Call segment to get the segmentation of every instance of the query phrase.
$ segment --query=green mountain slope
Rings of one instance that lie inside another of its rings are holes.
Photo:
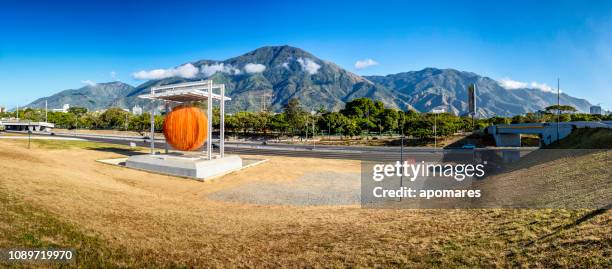
[[[40,98],[29,104],[25,107],[38,108],[45,108],[45,99],[49,109],[56,108],[60,108],[65,104],[72,106],[86,107],[90,110],[96,110],[106,108],[113,106],[116,99],[124,96],[133,91],[134,87],[130,85],[117,81],[116,82],[100,83],[94,85],[90,85],[77,89],[64,90],[48,97]]]
[[[206,79],[210,78],[219,83],[225,83],[228,95],[233,99],[228,104],[228,111],[233,112],[242,110],[259,111],[265,108],[272,111],[279,111],[292,98],[297,98],[308,110],[315,110],[321,107],[330,110],[336,110],[342,108],[345,102],[361,97],[367,97],[382,101],[390,107],[428,112],[435,108],[443,108],[456,114],[463,114],[467,112],[467,97],[466,88],[471,83],[476,83],[478,88],[477,94],[478,114],[482,116],[509,116],[538,110],[557,102],[555,93],[530,88],[509,90],[503,87],[495,80],[472,73],[449,69],[426,68],[422,70],[383,76],[360,76],[346,70],[331,62],[323,60],[301,49],[289,46],[267,46],[224,61],[208,60],[201,60],[189,63],[198,69],[198,74],[190,78],[176,77],[146,81],[135,88],[119,82],[105,83],[61,92],[48,98],[51,107],[58,107],[65,103],[75,106],[83,106],[93,109],[102,109],[112,106],[127,108],[139,105],[148,109],[152,106],[149,101],[137,98],[138,95],[149,92],[151,86]],[[561,94],[561,103],[571,105],[583,111],[587,111],[590,105],[588,101]],[[45,106],[43,97],[28,106],[35,107]]]

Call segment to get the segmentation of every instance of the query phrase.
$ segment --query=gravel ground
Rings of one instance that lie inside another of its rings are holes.
[[[351,205],[360,203],[360,173],[313,172],[305,175],[295,180],[282,182],[256,181],[251,182],[235,187],[222,190],[208,195],[208,198],[215,200],[270,205],[300,205],[311,206],[334,205]]]

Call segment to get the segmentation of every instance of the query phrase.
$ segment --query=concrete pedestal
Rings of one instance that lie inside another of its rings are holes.
[[[219,158],[208,160],[200,156],[178,155],[170,155],[163,154],[159,155],[137,155],[129,157],[126,162],[127,167],[164,174],[179,176],[184,177],[188,177],[200,180],[205,180],[223,175],[242,168],[242,159],[237,155],[227,155],[223,158]]]

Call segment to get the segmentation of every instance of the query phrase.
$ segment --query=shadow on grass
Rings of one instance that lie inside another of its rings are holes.
[[[116,147],[88,147],[86,149],[88,150],[92,150],[106,152],[110,152],[126,156],[143,155],[148,153],[146,153],[142,152],[135,149],[124,148]]]
[[[562,231],[570,229],[575,227],[581,224],[598,216],[603,214],[612,208],[612,203],[600,208],[596,209],[584,215],[578,219],[570,223],[560,226],[556,227],[553,231],[538,238],[528,242],[523,245],[524,247],[532,245],[537,242],[548,238],[560,233]]]

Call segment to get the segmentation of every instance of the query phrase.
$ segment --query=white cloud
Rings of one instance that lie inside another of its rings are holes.
[[[507,78],[506,78],[499,80],[499,85],[505,88],[510,90],[519,89],[531,88],[536,89],[547,92],[556,92],[556,90],[544,83],[539,83],[534,81],[529,83],[525,82],[517,81]]]
[[[266,68],[266,66],[261,64],[249,63],[244,66],[244,70],[248,73],[259,73],[263,72]]]
[[[80,82],[89,86],[95,86],[97,83],[91,80],[83,80]]]
[[[115,71],[111,71],[110,73],[110,77],[113,79],[116,79],[117,73]]]
[[[516,81],[506,78],[499,80],[499,85],[503,87],[504,88],[512,90],[513,89],[517,89],[526,88],[528,87],[528,83],[517,81]]]
[[[220,72],[237,75],[235,74],[240,74],[241,72],[240,70],[230,65],[226,65],[223,63],[214,63],[216,64],[208,65],[202,65],[200,71],[202,73],[206,76],[210,76],[218,72]]]
[[[143,70],[133,73],[133,78],[141,80],[157,80],[171,77],[175,77],[192,78],[196,76],[199,71],[197,68],[190,63],[183,65],[176,68],[164,69],[156,69],[148,71]]]
[[[378,65],[378,62],[377,62],[372,59],[367,58],[369,59],[360,60],[356,61],[355,66],[355,68],[359,69],[363,69],[368,67]]]
[[[298,58],[297,61],[301,66],[303,70],[307,72],[312,75],[317,73],[321,66],[309,58]]]

